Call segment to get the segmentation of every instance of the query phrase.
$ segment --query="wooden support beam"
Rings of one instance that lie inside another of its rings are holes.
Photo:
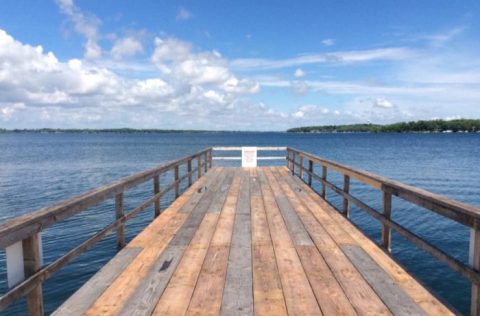
[[[197,157],[197,172],[198,172],[197,176],[197,180],[201,178],[202,174],[202,170],[201,157],[199,154]]]
[[[189,188],[192,184],[192,160],[188,160],[187,165],[188,181],[188,186]]]
[[[36,273],[41,267],[41,251],[39,234],[35,234],[23,240],[22,244],[23,248],[24,265],[25,277],[27,278],[32,275]],[[42,284],[40,283],[35,287],[27,294],[28,316],[43,316],[44,312],[43,301]]]
[[[304,169],[303,171],[304,166],[303,161],[303,157],[304,156],[300,155],[299,160],[300,165],[299,170],[299,175],[302,180],[303,180],[303,175]]]
[[[296,156],[296,152],[293,152],[292,162],[292,166],[291,171],[292,169],[292,175],[295,175],[295,170]]]
[[[178,198],[180,194],[180,190],[179,175],[179,166],[175,166],[174,172],[175,190],[175,198]]]
[[[204,167],[204,172],[205,174],[208,170],[208,152],[209,151],[205,152],[204,157],[205,162]]]
[[[118,220],[124,216],[124,202],[123,191],[122,193],[118,193],[115,198],[116,219]],[[118,249],[122,249],[125,245],[125,227],[123,222],[122,224],[117,227],[117,245]]]
[[[326,199],[327,197],[326,189],[326,185],[324,181],[327,181],[327,168],[326,166],[322,166],[322,187],[321,194],[322,198]]]
[[[480,269],[480,222],[475,220],[474,226],[471,230],[470,239],[469,263],[474,270],[479,271]],[[470,314],[473,316],[480,316],[480,287],[472,282],[471,297],[471,309]]]
[[[313,166],[313,161],[309,159],[309,163],[308,172],[309,170],[308,177],[308,184],[311,188],[312,184],[312,180]]]
[[[287,150],[286,161],[286,165],[288,169],[291,169],[290,154],[291,152],[288,148]]]
[[[213,150],[211,149],[208,151],[209,155],[209,161],[208,166],[209,164],[209,169],[213,168],[212,167],[213,157]]]
[[[154,177],[154,195],[158,194],[160,191],[160,176],[158,175]],[[154,206],[155,204],[154,211],[154,217],[156,217],[160,215],[161,209],[160,202],[160,198],[156,200]]]
[[[348,218],[349,216],[349,200],[346,198],[344,198],[343,201],[343,215]],[[346,175],[344,175],[344,185],[343,190],[345,193],[349,193],[350,187],[350,176]]]
[[[386,251],[390,252],[391,250],[391,231],[389,226],[384,224],[382,226],[382,245],[381,245]],[[383,196],[383,215],[384,215],[386,219],[390,220],[391,215],[392,203],[392,196],[391,194],[386,192],[382,192]]]

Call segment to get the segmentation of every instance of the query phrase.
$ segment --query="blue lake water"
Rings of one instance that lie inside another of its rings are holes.
[[[0,134],[0,222],[60,201],[125,176],[210,146],[219,145],[292,146],[320,156],[372,172],[471,204],[480,206],[480,134],[298,134],[276,133],[212,133],[166,134]],[[470,284],[459,275],[394,233],[392,239],[392,255],[438,296],[462,313],[468,314],[470,299]],[[392,218],[460,260],[467,262],[469,232],[467,228],[428,211],[419,209],[394,198]],[[44,284],[45,309],[49,314],[116,253],[115,234],[110,234],[102,241],[61,270]],[[111,200],[45,230],[42,237],[45,263],[51,262],[114,220],[114,208]],[[365,213],[353,207],[350,218],[368,235],[377,241],[380,237],[381,226]],[[350,192],[371,206],[380,209],[381,193],[353,180]],[[152,187],[150,182],[126,193],[124,206],[129,210],[151,195]],[[151,207],[126,224],[126,232],[129,241],[153,218]],[[0,294],[7,291],[6,279],[5,252],[0,250]],[[20,301],[6,311],[6,315],[25,314],[25,301]],[[329,201],[340,208],[341,200],[332,192],[329,196]],[[331,179],[340,185],[341,177],[333,174]],[[163,202],[164,206],[173,199],[170,194]]]

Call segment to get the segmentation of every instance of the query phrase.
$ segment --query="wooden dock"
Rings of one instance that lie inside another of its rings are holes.
[[[309,187],[289,174],[286,167],[258,168],[218,168],[212,169],[178,199],[129,244],[99,273],[57,310],[56,315],[185,315],[288,315],[381,315],[445,315],[451,312],[341,215],[318,197]]]
[[[125,178],[60,203],[14,219],[0,225],[0,248],[6,248],[12,263],[20,248],[20,265],[24,266],[24,275],[0,299],[0,311],[26,295],[29,315],[44,315],[42,285],[45,280],[112,231],[116,231],[119,253],[55,311],[55,315],[366,315],[450,315],[454,313],[398,264],[390,254],[392,229],[472,282],[472,315],[479,315],[480,255],[480,209],[412,187],[290,148],[267,147],[266,151],[287,150],[287,166],[257,167],[212,167],[212,161],[218,159],[233,160],[232,156],[213,156],[213,147]],[[427,209],[471,228],[470,264],[461,262],[419,237],[391,219],[392,195]],[[40,232],[49,226],[111,198],[115,199],[115,220],[110,224],[52,263],[42,266]],[[382,224],[382,235],[380,246],[368,238],[349,221],[349,208],[353,203]],[[383,199],[383,211],[377,211],[350,194],[350,178],[379,190]],[[150,205],[154,205],[154,220],[129,243],[125,242],[124,223]],[[130,211],[124,210],[124,192],[146,181],[153,181],[153,196]],[[338,210],[327,202],[327,191],[339,194],[343,200],[343,209]],[[328,170],[342,174],[344,182],[341,189],[326,179]],[[161,210],[161,199],[169,191],[174,191],[175,201],[165,209]],[[173,175],[173,183],[165,184],[160,176]],[[314,192],[312,181],[320,182],[320,193]],[[187,189],[182,193],[182,181]],[[232,149],[219,147],[219,151]],[[269,160],[267,156],[257,160]]]

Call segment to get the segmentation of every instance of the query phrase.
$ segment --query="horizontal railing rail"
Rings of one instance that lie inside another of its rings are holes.
[[[214,152],[217,151],[229,152],[238,151],[243,151],[241,150],[245,147],[240,147],[229,146],[225,147],[214,147],[212,148]],[[269,147],[266,146],[262,147],[253,147],[257,151],[286,151],[288,147]],[[287,158],[284,156],[256,156],[256,160],[284,160]],[[213,160],[242,160],[242,156],[213,156]]]
[[[317,181],[322,185],[320,194],[326,201],[328,188],[343,198],[343,209],[339,210],[344,216],[348,218],[351,203],[382,223],[381,246],[387,252],[391,252],[391,229],[423,250],[459,273],[472,283],[472,315],[480,315],[480,296],[479,292],[480,280],[480,208],[456,201],[427,191],[376,175],[366,171],[360,170],[325,159],[313,155],[303,151],[287,147],[287,165],[293,175],[297,176],[310,186],[312,186],[312,179]],[[392,207],[392,196],[396,196],[401,199],[436,213],[444,217],[455,221],[466,226],[471,229],[469,261],[468,265],[450,255],[391,219]],[[379,190],[382,194],[382,211],[380,212],[353,196],[350,192],[350,179],[355,179],[360,182]],[[328,170],[332,170],[343,175],[343,189],[327,180]],[[320,166],[322,171],[321,176],[315,173],[314,165]]]
[[[22,249],[23,255],[24,274],[25,278],[14,285],[5,294],[0,297],[0,311],[4,310],[14,302],[26,295],[29,315],[43,315],[43,306],[42,283],[54,273],[91,247],[111,231],[116,230],[117,236],[117,245],[119,249],[125,247],[125,237],[124,226],[125,222],[150,206],[154,204],[154,217],[158,216],[161,211],[160,199],[168,192],[175,190],[175,199],[180,195],[180,184],[188,178],[188,188],[192,185],[195,173],[198,179],[212,167],[212,148],[208,148],[191,155],[165,163],[157,167],[132,175],[57,204],[7,221],[0,225],[0,248],[8,248],[19,244]],[[115,198],[115,220],[79,245],[48,265],[41,267],[41,249],[39,233],[50,226],[112,198]],[[124,193],[128,190],[141,184],[153,180],[154,195],[129,212],[124,213]],[[173,170],[173,181],[161,190],[160,181],[160,175]],[[180,168],[186,164],[186,171],[185,175],[180,175]]]

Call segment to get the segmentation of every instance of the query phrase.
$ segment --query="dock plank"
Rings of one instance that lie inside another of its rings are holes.
[[[258,170],[261,188],[264,199],[265,207],[270,230],[273,242],[276,259],[281,281],[288,313],[290,315],[322,315],[321,311],[301,263],[277,205],[270,186],[262,168]]]
[[[240,187],[241,180],[239,171],[237,171],[231,187],[229,191],[218,223],[199,276],[189,305],[186,314],[189,315],[218,315],[220,311],[224,286],[226,277],[229,253],[235,218],[236,208]]]
[[[296,249],[321,309],[324,314],[329,315],[356,315],[355,310],[349,301],[342,288],[320,253],[318,249],[314,246],[312,242],[305,245],[297,245]],[[276,172],[271,173],[271,170],[266,170],[267,175],[273,188],[278,192],[283,192],[288,199],[295,210],[293,210],[298,217],[297,210],[301,206],[289,186],[284,183]],[[302,223],[297,225],[297,229],[302,228],[308,236],[307,230]],[[301,221],[300,216],[297,220]]]
[[[253,302],[252,291],[253,285],[252,276],[251,253],[251,221],[250,198],[250,185],[249,174],[244,170],[241,171],[241,185],[236,207],[236,213],[228,262],[227,274],[224,287],[220,315],[253,315]]]
[[[373,261],[370,256],[363,251],[361,247],[350,245],[344,245],[342,248],[344,252],[383,301],[389,308],[394,315],[402,315],[406,316],[411,315],[426,315],[426,313],[414,302],[412,298],[405,293],[393,280],[390,276]]]
[[[222,184],[227,184],[232,179],[226,175],[233,171],[229,170],[221,173],[220,177],[218,182],[214,183],[212,188],[204,194],[195,208],[158,259],[152,266],[146,276],[128,299],[119,315],[150,315],[153,311],[158,301],[180,261],[186,248],[187,248],[210,206],[218,200],[224,200],[226,192],[218,192]]]
[[[173,238],[176,231],[180,228],[187,218],[189,214],[184,212],[178,212],[175,208],[172,212],[172,218],[163,225],[159,226],[155,223],[163,224],[163,217],[170,213],[163,213],[140,235],[146,235],[146,237],[139,238],[135,244],[133,240],[127,247],[131,247],[131,244],[138,246],[144,246],[143,250],[127,268],[117,278],[112,284],[95,302],[84,315],[96,315],[100,314],[107,315],[117,315],[120,311],[127,300],[145,277],[151,266],[164,250]],[[203,178],[207,185],[216,181],[222,169],[215,172],[207,173]],[[198,194],[202,196],[207,193],[203,192]],[[190,190],[196,190],[193,186]]]
[[[56,311],[56,315],[242,315],[434,315],[452,315],[451,311],[423,287],[410,275],[344,217],[297,177],[290,175],[286,167],[262,167],[258,168],[213,168],[181,195],[100,271]]]
[[[85,313],[88,309],[98,298],[113,282],[125,269],[141,251],[141,248],[128,247],[123,249],[98,272],[55,311],[52,315],[60,316],[81,315]]]
[[[294,194],[289,195],[297,211],[320,252],[324,258],[352,305],[359,314],[389,315],[390,311],[361,275],[325,229],[321,223],[317,221],[310,209],[307,209],[301,200]],[[284,185],[283,187],[287,192],[300,194],[304,191],[293,190]]]
[[[202,222],[192,241],[185,252],[177,268],[163,294],[156,305],[153,315],[183,315],[186,311],[205,257],[218,220],[219,214],[215,213],[207,213]]]
[[[251,221],[252,231],[252,253],[254,312],[255,315],[287,315],[287,313],[284,296],[274,252],[273,245],[271,239],[259,182],[257,177],[257,173],[254,168],[251,174],[250,184],[251,206],[252,217]]]
[[[312,200],[316,203],[341,227],[350,227],[344,230],[344,234],[348,234],[349,237],[354,240],[394,279],[396,283],[400,285],[415,301],[419,305],[430,315],[455,315],[451,311],[409,274],[371,240],[362,233],[355,227],[344,217],[340,214],[298,178],[290,176],[287,168],[280,168],[279,171],[283,175],[287,181],[294,181],[295,184],[302,188],[305,193],[304,197]]]

